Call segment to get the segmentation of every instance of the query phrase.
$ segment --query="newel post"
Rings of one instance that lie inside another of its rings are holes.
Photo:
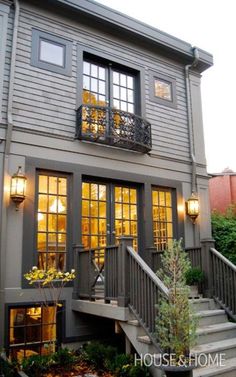
[[[206,297],[211,298],[213,293],[213,289],[212,270],[212,263],[210,249],[215,247],[215,243],[214,239],[210,238],[208,239],[202,239],[201,242],[201,257],[202,269],[204,273],[204,277],[203,288],[204,292],[203,292]]]
[[[131,237],[126,237],[124,236],[119,238],[118,259],[118,306],[127,307],[129,303],[130,299],[130,280],[129,262],[127,248],[129,246],[133,247],[133,238]]]
[[[84,250],[84,246],[82,245],[73,245],[74,257],[74,267],[76,276],[74,282],[72,297],[74,299],[78,299],[79,297],[79,282],[82,276],[81,275],[81,270],[80,272],[81,267],[80,258],[80,253]]]

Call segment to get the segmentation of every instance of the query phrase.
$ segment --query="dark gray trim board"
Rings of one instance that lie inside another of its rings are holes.
[[[57,73],[66,75],[71,77],[72,65],[72,41],[67,40],[60,36],[44,32],[33,28],[32,31],[32,42],[31,53],[31,64],[36,67],[47,70]],[[39,56],[40,52],[40,42],[41,40],[57,45],[63,48],[63,61],[64,59],[63,67],[55,64],[40,60]]]

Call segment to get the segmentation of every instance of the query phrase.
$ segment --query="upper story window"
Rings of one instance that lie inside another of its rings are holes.
[[[91,50],[85,52],[78,49],[79,57],[82,67],[81,78],[79,81],[82,94],[81,104],[77,111],[76,137],[79,139],[137,151],[139,152],[146,153],[151,150],[151,124],[145,119],[141,117],[145,101],[141,101],[141,86],[144,91],[144,71],[140,66],[138,70],[135,65],[125,66],[119,60],[111,61],[107,57],[95,56]]]
[[[72,42],[63,38],[44,32],[34,29],[32,31],[32,43],[31,64],[39,68],[44,69],[58,73],[66,75],[71,75],[72,46]]]
[[[110,65],[106,65],[85,60],[83,63],[83,103],[88,104],[102,106],[109,106],[119,110],[122,110],[126,112],[135,113],[136,108],[135,103],[135,74],[128,73]]]
[[[159,104],[175,108],[177,104],[176,93],[176,83],[175,79],[158,73],[152,72],[151,72],[149,77],[150,83],[150,99],[155,102],[159,103]]]
[[[170,101],[172,101],[172,86],[170,82],[167,82],[156,78],[154,81],[154,91],[155,97],[157,97]]]
[[[39,173],[38,178],[38,195],[37,226],[37,243],[38,265],[40,269],[47,269],[53,267],[60,270],[65,270],[66,266],[67,236],[67,178],[63,176],[43,174]]]
[[[65,53],[65,48],[63,45],[59,45],[46,40],[40,39],[39,59],[42,61],[64,67]]]
[[[166,250],[170,244],[173,240],[173,219],[172,198],[172,194],[170,189],[166,189],[155,187],[153,187],[152,194],[152,201],[153,223],[153,232],[154,244],[157,248],[157,250]]]

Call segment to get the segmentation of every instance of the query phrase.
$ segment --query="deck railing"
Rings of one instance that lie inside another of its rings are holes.
[[[214,248],[210,248],[209,252],[210,254],[211,277],[212,277],[211,284],[214,299],[219,303],[221,307],[225,309],[227,313],[232,319],[236,320],[236,266],[232,263]]]
[[[162,295],[168,296],[168,290],[152,269],[144,261],[132,248],[132,238],[128,237],[122,237],[119,246],[113,246],[89,250],[85,250],[80,246],[75,247],[75,267],[78,272],[78,278],[75,283],[74,288],[74,298],[94,300],[102,298],[107,303],[112,300],[116,300],[119,306],[130,308],[148,334],[154,339],[155,325],[155,319],[157,315],[157,308],[159,300]],[[236,320],[236,266],[215,249],[211,247],[213,240],[205,240],[200,247],[186,249],[193,267],[199,266],[203,271],[205,277],[201,287],[204,295],[208,297],[213,297],[228,314],[232,319]],[[161,253],[156,253],[159,262]],[[150,250],[153,251],[151,261],[154,256],[154,250]]]
[[[118,305],[124,307],[129,307],[149,335],[155,341],[154,332],[155,334],[155,321],[157,313],[157,305],[162,294],[168,297],[168,290],[162,282],[140,256],[136,253],[132,247],[133,238],[128,237],[122,237],[119,246],[113,246],[89,250],[85,250],[80,246],[75,247],[75,267],[78,272],[78,284],[75,284],[74,294],[74,298],[94,300],[103,298],[105,303],[109,303],[112,300],[116,300]]]
[[[154,247],[150,247],[152,248],[148,248],[147,252],[150,254],[149,259],[149,265],[155,273],[158,269],[162,268],[161,267],[161,257],[163,253],[163,251],[159,251]],[[201,247],[196,247],[192,248],[186,248],[185,250],[188,255],[192,267],[200,267],[201,269],[202,263],[202,256]]]

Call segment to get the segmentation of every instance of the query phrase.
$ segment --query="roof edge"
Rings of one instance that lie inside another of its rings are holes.
[[[75,10],[85,13],[94,18],[100,19],[107,23],[115,25],[115,26],[139,36],[157,44],[158,45],[170,50],[175,51],[176,54],[180,54],[188,60],[193,58],[193,47],[191,44],[153,27],[149,25],[108,7],[95,1],[89,0],[51,0],[54,2],[58,3],[63,6],[72,8]],[[199,70],[202,72],[213,65],[213,56],[209,53],[201,49],[198,49],[199,53]]]

